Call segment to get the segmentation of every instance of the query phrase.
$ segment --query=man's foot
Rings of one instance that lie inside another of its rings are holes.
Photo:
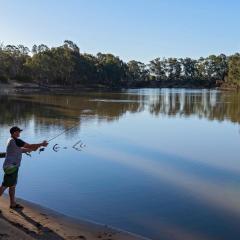
[[[11,205],[10,204],[10,208],[13,209],[21,209],[25,208],[21,205],[16,203],[17,204]]]

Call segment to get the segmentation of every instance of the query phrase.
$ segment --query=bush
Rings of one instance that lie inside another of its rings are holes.
[[[0,75],[0,83],[7,83],[8,82],[8,78],[6,76]]]
[[[27,83],[32,82],[32,80],[30,76],[24,75],[17,75],[15,78],[16,80],[20,82]]]

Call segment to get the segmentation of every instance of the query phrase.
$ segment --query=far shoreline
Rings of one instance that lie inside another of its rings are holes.
[[[233,86],[218,86],[212,85],[207,82],[201,86],[197,81],[197,84],[193,83],[194,84],[184,83],[184,82],[176,84],[176,81],[164,82],[157,82],[159,83],[154,82],[150,84],[146,84],[145,82],[139,82],[135,85],[129,86],[110,86],[98,84],[92,85],[76,85],[72,86],[52,85],[39,85],[35,83],[21,83],[14,81],[11,83],[0,83],[0,93],[48,93],[46,92],[53,93],[63,93],[83,91],[116,91],[126,89],[154,88],[159,89],[165,88],[170,89],[213,89],[225,91],[238,91],[238,89]]]

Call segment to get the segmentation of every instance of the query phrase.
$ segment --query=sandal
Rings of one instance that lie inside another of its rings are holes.
[[[23,206],[19,204],[15,204],[14,206],[10,206],[11,209],[23,209],[24,207]]]

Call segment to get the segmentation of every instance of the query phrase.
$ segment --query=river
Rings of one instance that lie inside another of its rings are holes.
[[[24,129],[20,138],[30,143],[52,138],[67,129],[73,128],[52,141],[46,151],[32,153],[32,157],[23,156],[17,191],[17,196],[42,205],[72,217],[90,220],[109,225],[148,237],[162,240],[239,239],[240,205],[240,94],[235,92],[223,92],[215,90],[157,89],[131,89],[113,92],[93,91],[68,94],[20,94],[0,95],[0,151],[4,151],[6,141],[9,136],[9,128],[13,125],[18,125]]]

